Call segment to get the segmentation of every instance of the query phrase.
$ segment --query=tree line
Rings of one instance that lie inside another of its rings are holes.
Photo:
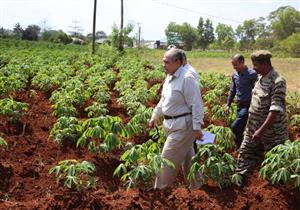
[[[261,17],[257,19],[246,20],[234,30],[230,25],[220,23],[214,28],[211,20],[200,17],[196,28],[188,23],[178,24],[174,22],[170,22],[165,30],[168,44],[173,44],[186,50],[198,49],[203,50],[220,50],[229,51],[234,50],[247,51],[251,51],[255,49],[267,49],[294,57],[300,57],[300,12],[290,6],[283,6],[272,12],[266,17]],[[71,31],[69,35],[61,30],[44,30],[42,32],[40,27],[36,25],[30,25],[23,29],[18,22],[12,30],[0,28],[0,38],[11,38],[36,41],[39,40],[65,44],[72,43],[78,44],[87,43],[92,40],[92,33],[85,36],[78,31]],[[112,28],[112,32],[109,36],[103,31],[96,32],[96,39],[100,39],[116,48],[118,48],[120,29],[115,23]],[[122,29],[123,33],[124,45],[128,47],[134,47],[135,38],[130,35],[135,27],[131,24],[129,24]]]
[[[23,29],[19,23],[16,23],[12,30],[8,29],[0,28],[0,38],[10,38],[19,40],[42,41],[47,41],[56,43],[67,44],[71,43],[78,44],[84,44],[89,43],[92,39],[92,33],[90,33],[85,36],[79,31],[74,30],[69,32],[69,35],[64,32],[65,31],[59,30],[53,30],[47,29],[41,30],[40,26],[36,25],[29,25]],[[112,32],[109,36],[103,31],[97,31],[95,35],[97,40],[101,40],[101,43],[106,43],[116,48],[119,42],[119,38],[120,30],[115,23],[112,27]],[[134,28],[133,24],[129,24],[123,28],[123,33],[124,45],[127,47],[133,47],[135,38],[131,37],[130,35]]]
[[[223,50],[227,51],[234,50],[248,51],[256,49],[271,49],[275,51],[280,51],[291,56],[300,57],[300,12],[290,6],[283,6],[270,13],[266,18],[262,17],[255,19],[246,20],[234,30],[231,26],[223,23],[218,23],[215,30],[210,19],[205,20],[200,16],[197,27],[194,27],[188,23],[178,24],[171,21],[165,30],[168,44],[173,44],[188,50],[197,49],[206,50],[210,49],[215,50]]]

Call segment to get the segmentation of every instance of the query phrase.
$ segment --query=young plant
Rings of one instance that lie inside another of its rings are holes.
[[[13,98],[8,98],[4,99],[1,99],[0,102],[0,114],[5,117],[7,117],[9,122],[15,123],[19,121],[20,117],[24,115],[28,110],[29,109],[29,105],[26,103],[18,102],[13,100]]]
[[[223,120],[221,121],[226,122],[227,125],[230,125],[234,120],[236,116],[236,107],[235,105],[231,106],[231,109],[229,115],[226,115],[225,113],[226,109],[226,105],[222,104],[224,105],[216,105],[211,108],[212,117],[210,118],[213,120]]]
[[[217,126],[216,126],[212,124],[207,127],[207,130],[215,134],[216,134],[216,143],[222,147],[226,150],[231,150],[233,147],[234,149],[233,138],[233,134],[230,128],[229,127]]]
[[[90,106],[86,108],[85,109],[86,112],[88,112],[88,117],[99,117],[104,115],[108,112],[107,105],[108,104],[104,104],[97,102],[92,102],[94,103]]]
[[[91,188],[95,188],[97,179],[94,177],[89,174],[91,174],[95,172],[95,165],[87,161],[78,162],[77,160],[62,160],[64,161],[60,161],[58,165],[53,167],[49,169],[49,174],[55,174],[57,183],[58,185],[61,180],[64,180],[64,186],[70,189],[76,189],[77,191],[81,191],[84,189]]]
[[[288,140],[283,144],[278,145],[265,154],[265,159],[262,164],[259,172],[259,176],[269,181],[273,184],[285,184],[294,183],[295,188],[300,188],[300,139],[293,142]]]
[[[129,136],[128,132],[126,128],[122,123],[122,119],[118,117],[106,116],[102,116],[95,118],[91,118],[87,120],[83,123],[84,131],[81,137],[77,141],[76,146],[85,146],[88,142],[88,147],[89,151],[96,152],[106,152],[110,151],[115,148],[120,148],[122,144],[120,138]],[[99,143],[100,140],[103,143]]]
[[[121,176],[121,180],[128,189],[140,185],[144,185],[148,186],[153,182],[154,177],[158,175],[163,165],[170,166],[168,167],[175,168],[174,164],[170,161],[161,157],[160,152],[161,150],[158,143],[154,143],[154,142],[150,140],[141,145],[136,145],[130,149],[125,152],[121,157],[121,159],[125,163],[121,163],[115,170],[113,176]]]
[[[53,110],[54,110],[52,114],[56,117],[75,117],[77,113],[77,111],[75,107],[74,107],[72,103],[71,103],[66,100],[60,100],[53,105],[52,106]]]
[[[235,171],[236,163],[235,159],[228,153],[225,152],[223,147],[221,147],[215,144],[207,144],[199,147],[197,154],[193,157],[192,162],[193,162],[187,179],[192,180],[196,173],[202,173],[204,183],[207,183],[208,179],[211,179],[215,184],[221,188],[225,186],[231,185],[232,181],[232,177]]]
[[[145,131],[144,127],[148,127],[148,123],[151,117],[152,111],[153,111],[152,108],[147,108],[143,106],[136,111],[136,113],[131,119],[127,125],[128,130],[130,135],[135,135]],[[133,128],[135,129],[132,129]]]

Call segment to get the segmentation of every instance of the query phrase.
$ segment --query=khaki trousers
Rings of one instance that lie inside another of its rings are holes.
[[[192,120],[190,114],[189,116],[181,117],[176,119],[164,120],[163,126],[167,134],[167,138],[162,151],[162,157],[167,159],[173,162],[175,166],[175,170],[167,166],[163,166],[159,175],[156,179],[155,182],[154,188],[158,188],[161,189],[166,187],[170,187],[174,182],[177,174],[181,166],[186,182],[187,180],[187,176],[192,163],[192,158],[195,154],[193,146],[194,139],[192,125]],[[194,179],[189,183],[191,188],[197,188],[202,186],[202,180],[200,174],[196,174]]]

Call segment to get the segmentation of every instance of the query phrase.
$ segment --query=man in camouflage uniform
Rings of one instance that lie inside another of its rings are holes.
[[[286,104],[286,83],[284,78],[279,75],[271,65],[271,60],[272,54],[268,51],[262,50],[253,53],[251,57],[253,68],[259,75],[258,79],[252,92],[252,98],[249,110],[249,114],[243,141],[240,150],[236,172],[243,176],[243,185],[246,177],[247,177],[255,165],[263,159],[264,152],[269,150],[275,146],[282,143],[288,139]]]

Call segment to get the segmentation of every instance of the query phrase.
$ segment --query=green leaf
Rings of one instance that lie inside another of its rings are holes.
[[[299,173],[300,171],[300,159],[298,158],[299,159],[294,159],[292,162],[291,166],[290,166],[293,170],[294,171],[296,172],[294,173]]]
[[[115,170],[113,174],[113,176],[120,176],[122,174],[127,173],[127,170],[124,164],[123,163],[119,164],[119,165]]]
[[[240,174],[234,173],[236,174],[233,174],[231,179],[232,183],[234,183],[236,185],[240,186],[242,184],[243,178]]]
[[[0,146],[2,146],[6,147],[8,145],[6,141],[5,142],[4,138],[0,137]]]

